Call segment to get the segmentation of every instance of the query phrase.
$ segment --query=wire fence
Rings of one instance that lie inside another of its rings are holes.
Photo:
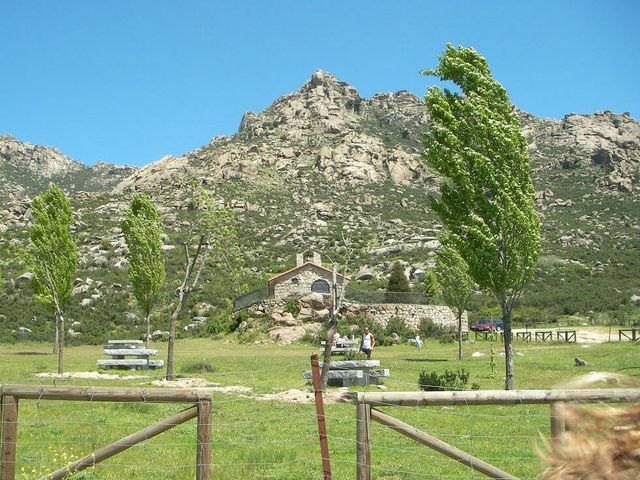
[[[291,371],[308,367],[307,360],[301,359],[219,372],[216,376],[222,384],[232,384],[238,378],[244,378],[251,392],[237,393],[212,390],[211,478],[240,479],[323,479],[314,404],[303,401],[268,400],[265,395],[271,392],[259,379],[267,374],[271,379],[290,375]],[[161,419],[180,411],[184,406],[155,402],[141,394],[141,402],[53,401],[38,399],[22,402],[19,410],[16,466],[18,479],[40,478],[78,458]],[[534,450],[550,433],[550,414],[548,405],[521,404],[507,405],[477,405],[399,406],[381,401],[377,408],[523,479],[536,479],[544,468]],[[70,478],[85,479],[191,479],[195,477],[196,426],[192,423],[184,423],[101,463],[96,468]],[[486,477],[418,444],[377,423],[371,430],[372,479],[477,479]],[[334,479],[353,479],[356,473],[358,444],[356,433],[359,424],[353,402],[325,404],[329,446]],[[388,377],[384,386],[390,391],[416,390],[416,384]],[[56,386],[89,384],[89,389],[108,383],[99,381],[55,379]],[[54,382],[30,377],[17,384],[51,386]],[[295,389],[309,393],[310,387],[301,378]],[[374,385],[359,388],[365,392],[380,391]]]
[[[412,304],[423,305],[433,303],[433,296],[423,292],[395,292],[373,291],[364,290],[348,285],[345,288],[345,300],[358,303],[367,304]]]
[[[213,401],[211,455],[212,478],[238,479],[243,478],[322,478],[314,405],[262,401],[230,395],[216,395]],[[176,411],[175,406],[149,401],[137,403],[62,402],[38,400],[21,404],[17,448],[17,479],[41,478],[72,461]],[[541,405],[400,407],[390,404],[379,407],[408,423],[525,479],[535,479],[542,470],[533,446],[549,435],[549,409]],[[182,424],[164,434],[138,445],[100,464],[78,478],[88,479],[145,478],[193,479],[195,475],[194,453],[196,445],[194,424]],[[484,478],[478,474],[381,426],[376,426],[371,433],[372,478],[417,479]],[[352,404],[331,404],[325,406],[334,479],[353,479],[356,471],[357,422]]]

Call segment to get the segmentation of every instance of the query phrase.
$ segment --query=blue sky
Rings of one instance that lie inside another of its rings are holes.
[[[183,1],[0,0],[0,134],[11,134],[23,141],[59,147],[69,157],[91,164],[97,161],[143,165],[168,154],[178,155],[208,143],[213,136],[234,134],[245,111],[262,111],[278,97],[298,89],[317,68],[329,71],[355,87],[365,98],[379,92],[408,90],[422,96],[432,80],[418,74],[419,69],[433,67],[447,42],[474,47],[486,57],[496,78],[507,88],[515,105],[536,115],[559,118],[569,112],[590,113],[606,109],[640,118],[640,2],[591,0],[515,1],[321,0]]]

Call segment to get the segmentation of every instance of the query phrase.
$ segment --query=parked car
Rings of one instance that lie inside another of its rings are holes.
[[[470,327],[471,330],[478,332],[489,331],[487,332],[500,331],[504,329],[504,325],[502,320],[484,319],[479,321]]]

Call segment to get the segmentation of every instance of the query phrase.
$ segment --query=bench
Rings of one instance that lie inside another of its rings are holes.
[[[163,367],[164,363],[163,360],[151,360],[150,357],[158,354],[157,350],[142,347],[143,342],[139,340],[109,340],[103,351],[105,355],[111,356],[111,359],[97,359],[97,366],[104,368],[128,368],[133,370],[138,369],[153,369]]]
[[[380,360],[353,360],[349,361],[341,361],[331,362],[328,377],[328,385],[351,386],[353,385],[364,386],[371,384],[379,384],[381,378],[389,377],[389,369],[380,369]],[[312,379],[312,372],[309,370],[302,373],[305,379]],[[322,368],[322,362],[320,362],[320,368]]]
[[[640,329],[638,328],[630,328],[628,329],[619,329],[619,341],[628,340],[632,341],[636,341],[640,339]]]
[[[576,330],[558,330],[556,333],[556,337],[558,341],[563,340],[565,343],[576,342]]]

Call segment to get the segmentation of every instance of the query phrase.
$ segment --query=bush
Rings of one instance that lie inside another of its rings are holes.
[[[406,326],[404,319],[397,317],[392,317],[387,324],[384,330],[384,335],[389,338],[393,332],[401,338],[401,342],[405,342],[408,338],[413,338],[416,333]]]
[[[202,360],[200,361],[184,364],[181,369],[183,373],[212,373],[216,371],[215,367],[207,360]]]
[[[419,328],[419,333],[423,339],[435,339],[443,343],[450,343],[456,340],[456,331],[455,327],[444,327],[435,323],[431,318],[423,318],[420,323]]]
[[[443,373],[421,371],[419,375],[418,386],[422,391],[436,391],[459,390],[464,390],[471,374],[463,369],[456,371],[445,370]],[[475,390],[478,385],[475,384],[473,386]]]
[[[345,361],[352,360],[365,360],[367,359],[366,354],[363,353],[365,352],[357,351],[349,351],[351,352],[346,352],[344,355],[344,359]]]
[[[291,313],[294,317],[297,317],[300,311],[299,303],[297,299],[291,299],[284,305],[283,310],[285,312]]]
[[[239,323],[238,319],[242,316],[233,316],[230,311],[224,310],[219,312],[208,321],[206,325],[206,330],[209,335],[217,335],[230,333],[236,329]]]

